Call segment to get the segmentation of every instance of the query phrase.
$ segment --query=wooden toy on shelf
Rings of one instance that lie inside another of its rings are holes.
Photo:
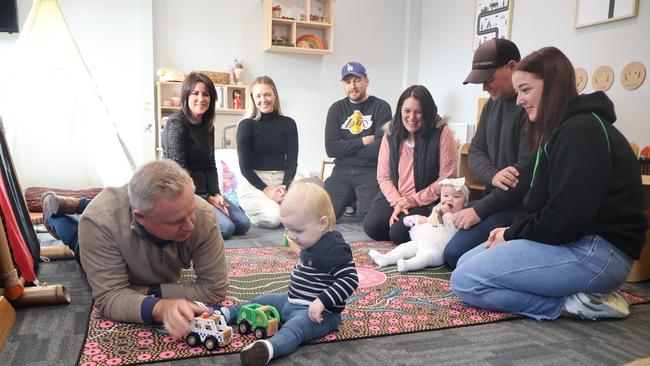
[[[296,39],[296,47],[302,48],[319,49],[325,49],[323,42],[319,38],[314,35],[310,34],[306,34],[301,36]]]

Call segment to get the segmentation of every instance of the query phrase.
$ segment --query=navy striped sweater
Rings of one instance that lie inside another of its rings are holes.
[[[340,233],[336,231],[330,231],[323,235],[318,242],[308,249],[303,249],[300,254],[300,262],[293,268],[288,293],[289,301],[293,303],[302,303],[307,305],[317,298],[321,300],[327,310],[338,313],[344,310],[347,298],[358,288],[358,276],[350,247],[345,241]]]

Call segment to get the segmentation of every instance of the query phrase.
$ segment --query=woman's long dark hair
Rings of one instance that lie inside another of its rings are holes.
[[[574,68],[567,56],[555,47],[544,47],[523,58],[516,66],[513,72],[521,71],[530,73],[544,82],[542,94],[535,121],[528,124],[527,132],[532,150],[536,149],[543,139],[548,139],[562,121],[565,116],[570,101],[577,97]]]
[[[419,85],[413,85],[404,90],[398,101],[395,115],[390,127],[390,132],[391,136],[399,141],[408,139],[408,132],[402,122],[402,118],[401,109],[405,100],[411,97],[415,98],[419,102],[422,113],[422,120],[421,125],[414,137],[428,137],[431,132],[436,128],[440,118],[437,107],[432,96],[426,87]]]
[[[206,85],[210,98],[208,109],[203,115],[200,125],[205,128],[208,132],[212,131],[214,127],[215,105],[217,98],[216,89],[211,79],[204,74],[196,72],[192,72],[183,80],[181,95],[181,112],[188,121],[192,121],[192,114],[188,103],[189,97],[196,83],[200,82]]]

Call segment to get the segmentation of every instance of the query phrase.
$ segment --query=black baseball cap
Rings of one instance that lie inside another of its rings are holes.
[[[476,84],[481,84],[491,78],[497,68],[505,65],[511,60],[518,62],[521,60],[520,52],[515,44],[510,40],[499,38],[495,38],[485,42],[475,51],[472,64],[472,69],[463,84],[471,83]]]

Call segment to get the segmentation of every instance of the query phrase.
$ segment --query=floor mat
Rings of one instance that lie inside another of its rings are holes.
[[[390,242],[351,243],[360,279],[360,286],[348,302],[348,306],[342,315],[343,320],[339,329],[312,343],[318,343],[406,333],[481,324],[517,317],[513,315],[488,311],[466,305],[451,292],[449,278],[451,271],[447,266],[404,274],[400,274],[394,266],[378,268],[366,254],[371,248],[384,253],[394,247]],[[117,322],[101,318],[94,309],[89,318],[87,334],[79,359],[79,364],[84,366],[136,364],[238,352],[255,339],[252,335],[242,336],[235,332],[230,345],[211,352],[202,347],[191,347],[183,340],[167,335],[162,328],[143,325]],[[230,272],[230,285],[228,298],[224,301],[225,305],[241,302],[263,293],[286,291],[290,277],[290,270],[299,258],[290,249],[282,247],[250,248],[225,249]],[[632,304],[647,302],[645,298],[622,292]],[[185,280],[191,280],[191,274],[185,274]]]

